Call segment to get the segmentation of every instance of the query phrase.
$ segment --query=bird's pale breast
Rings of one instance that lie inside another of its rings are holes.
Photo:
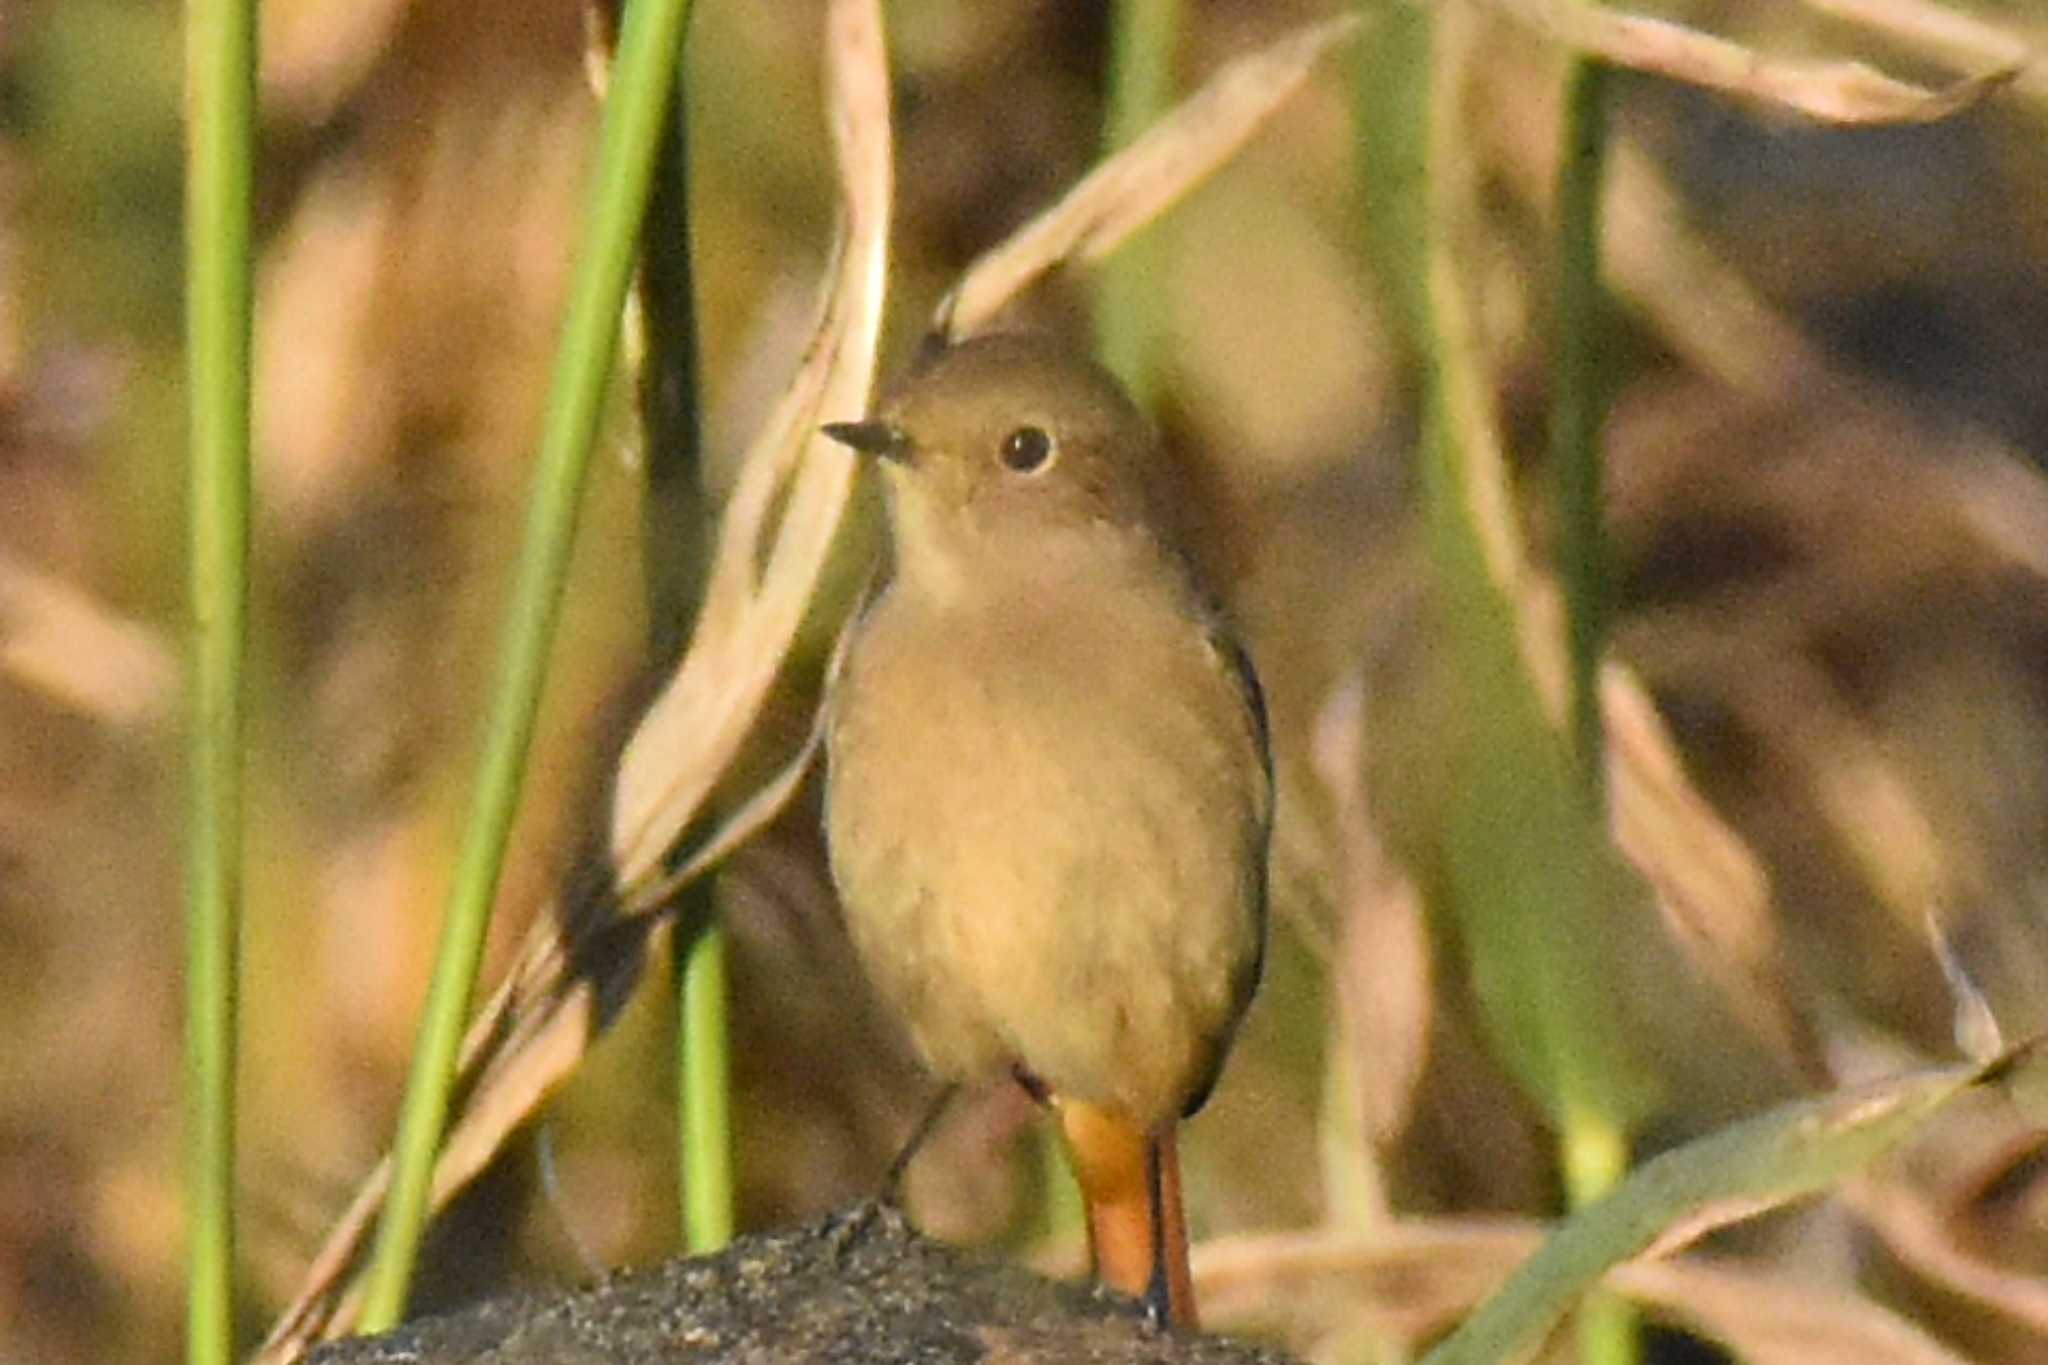
[[[1259,729],[1238,673],[1204,618],[1179,594],[1107,583],[1092,593],[1024,593],[999,601],[941,605],[892,591],[873,607],[852,644],[833,700],[827,815],[833,862],[854,942],[879,990],[900,1010],[934,1070],[970,1079],[1020,1063],[1056,1092],[1115,1108],[1145,1127],[1176,1117],[1206,1091],[1254,981],[1263,933],[1263,865],[1271,796]]]

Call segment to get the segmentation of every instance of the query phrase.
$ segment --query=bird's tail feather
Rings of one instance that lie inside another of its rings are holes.
[[[1087,1212],[1096,1277],[1119,1291],[1153,1301],[1176,1324],[1195,1327],[1197,1319],[1190,1269],[1177,1149],[1172,1125],[1152,1134],[1097,1106],[1066,1100],[1057,1102],[1062,1130]]]

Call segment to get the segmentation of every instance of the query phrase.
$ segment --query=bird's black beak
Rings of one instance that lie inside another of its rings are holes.
[[[858,452],[901,463],[909,463],[911,445],[907,435],[899,428],[887,422],[871,419],[862,421],[827,423],[821,429],[824,434]]]

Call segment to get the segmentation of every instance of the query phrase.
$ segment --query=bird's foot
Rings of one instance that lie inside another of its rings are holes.
[[[1152,1332],[1163,1333],[1168,1330],[1174,1319],[1170,1279],[1163,1258],[1156,1262],[1145,1291],[1141,1299],[1146,1327]]]

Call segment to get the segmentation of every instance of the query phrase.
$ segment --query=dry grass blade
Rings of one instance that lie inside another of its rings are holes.
[[[1960,957],[1940,912],[1930,905],[1925,916],[1925,925],[1932,952],[1948,986],[1953,1003],[1952,1036],[1962,1054],[1973,1061],[1987,1062],[2005,1050],[2003,1031],[1987,998]]]
[[[1954,66],[1978,65],[2016,68],[2014,87],[2037,100],[2048,100],[2048,63],[2041,52],[2023,39],[1989,21],[1928,0],[1800,0],[1806,7],[1861,25],[1912,46],[1935,59]]]
[[[72,585],[5,558],[0,558],[0,674],[82,715],[116,726],[157,725],[166,718],[178,685],[177,661],[153,631],[117,616]]]
[[[462,1071],[471,1091],[436,1166],[434,1205],[439,1207],[489,1162],[506,1137],[581,1059],[600,1027],[602,1001],[633,974],[662,896],[716,864],[776,813],[794,792],[816,746],[816,731],[780,774],[741,806],[680,868],[664,873],[663,860],[697,815],[750,727],[796,628],[834,534],[850,488],[851,457],[814,436],[820,420],[861,412],[872,384],[881,308],[891,176],[886,58],[876,0],[838,0],[828,14],[827,62],[847,214],[816,336],[800,371],[753,449],[724,520],[719,553],[696,641],[623,757],[614,846],[617,903],[630,913],[566,944],[552,922],[530,940],[517,966],[481,1012],[465,1040]],[[313,1341],[348,1327],[355,1301],[343,1292],[385,1196],[389,1162],[379,1164],[329,1237],[257,1359],[268,1363],[297,1360]],[[759,578],[755,567],[783,486],[787,503]]]
[[[939,307],[932,329],[951,341],[980,332],[1007,303],[1048,270],[1065,261],[1099,260],[1226,160],[1299,88],[1322,53],[1358,26],[1349,16],[1295,31],[1265,49],[1227,63],[1202,88],[1125,149],[1096,168],[1055,205],[974,262]]]
[[[1191,1253],[1205,1324],[1213,1330],[1275,1336],[1296,1350],[1308,1350],[1316,1340],[1354,1336],[1362,1329],[1407,1349],[1444,1331],[1492,1291],[1542,1243],[1543,1226],[1527,1219],[1432,1219],[1411,1218],[1392,1222],[1365,1234],[1332,1230],[1238,1235],[1205,1240]]]
[[[1917,1134],[1930,1119],[1964,1095],[1987,1089],[2012,1096],[2040,1083],[2048,1059],[2037,1042],[2020,1046],[1987,1066],[1930,1069],[1779,1107],[1663,1153],[1639,1167],[1608,1195],[1566,1220],[1508,1282],[1424,1359],[1424,1365],[1494,1365],[1525,1358],[1578,1300],[1615,1267],[1627,1261],[1669,1253],[1713,1229],[1774,1207],[1829,1192],[1883,1154]]]
[[[1672,22],[1558,0],[1491,0],[1495,5],[1575,50],[1596,55],[1616,65],[1755,100],[1828,123],[1867,125],[1935,122],[1958,113],[2017,77],[2021,68],[2011,60],[1935,91],[1894,79],[1856,61],[1814,62],[1772,58],[1741,44]]]
[[[1819,1283],[1804,1283],[1777,1270],[1740,1270],[1684,1261],[1662,1262],[1643,1260],[1619,1268],[1607,1277],[1609,1286],[1723,1346],[1748,1365],[1966,1365],[1965,1359],[1898,1314],[1872,1301]]]
[[[432,1206],[438,1210],[485,1168],[510,1135],[577,1066],[606,1022],[602,1003],[627,986],[638,971],[639,950],[665,917],[662,913],[676,890],[706,873],[753,837],[783,809],[800,784],[823,734],[822,715],[803,745],[776,776],[741,805],[687,860],[623,905],[623,917],[605,924],[607,953],[571,962],[572,949],[550,925],[529,939],[519,963],[479,1013],[463,1043],[462,1073],[470,1089],[461,1113],[451,1126],[436,1166]],[[391,1170],[387,1156],[369,1174],[309,1267],[296,1298],[278,1320],[256,1358],[257,1365],[295,1361],[317,1340],[349,1330],[357,1314],[356,1294],[347,1287],[386,1197]],[[589,948],[589,935],[573,948]]]
[[[1807,391],[1829,370],[1829,362],[1806,336],[1688,222],[1688,215],[1660,166],[1627,136],[1617,133],[1609,142],[1603,203],[1602,271],[1604,279],[1647,317],[1661,338],[1693,367],[1750,396],[1783,398]],[[1503,149],[1495,164],[1533,211],[1550,216],[1558,179],[1558,140],[1554,122],[1549,118],[1518,117],[1492,120],[1487,130]],[[1503,70],[1492,74],[1501,108],[1536,107],[1550,96],[1526,71]]]
[[[1374,1143],[1391,1143],[1408,1123],[1428,1058],[1431,1014],[1435,1005],[1431,947],[1422,892],[1388,854],[1371,819],[1365,780],[1367,769],[1364,683],[1355,671],[1329,695],[1317,718],[1310,757],[1330,802],[1339,844],[1337,884],[1343,930],[1332,964],[1340,1012],[1339,1034],[1358,1112],[1341,1115],[1338,1131]],[[1366,1208],[1356,1200],[1331,1199],[1339,1215],[1384,1218],[1383,1199]],[[1333,1191],[1347,1183],[1342,1175],[1325,1172]],[[1346,1153],[1345,1167],[1364,1158],[1362,1153]]]
[[[1765,871],[1746,845],[1691,783],[1679,753],[1638,676],[1612,659],[1602,669],[1601,694],[1608,766],[1609,823],[1615,844],[1656,895],[1673,938],[1703,976],[1715,983],[1730,1011],[1800,1074],[1818,1079],[1824,1071],[1809,1022],[1794,999]],[[1560,728],[1565,722],[1568,683],[1563,604],[1556,582],[1533,561],[1516,511],[1512,480],[1492,397],[1497,391],[1464,282],[1453,274],[1437,284],[1448,303],[1439,319],[1443,351],[1457,355],[1463,381],[1447,385],[1444,399],[1463,465],[1464,512],[1478,538],[1488,573],[1513,611],[1521,654],[1547,719]],[[1432,231],[1449,246],[1433,256],[1436,270],[1455,271],[1450,262],[1484,259],[1478,241],[1476,168],[1447,157],[1437,171],[1439,186]]]
[[[1866,1179],[1847,1186],[1844,1200],[1902,1262],[1941,1286],[2048,1336],[2048,1284],[2034,1275],[1986,1260],[1963,1245],[1946,1219],[1919,1192],[1877,1179]]]
[[[1275,1327],[1273,1304],[1286,1305],[1277,1334],[1292,1348],[1311,1352],[1318,1342],[1373,1339],[1412,1350],[1482,1301],[1542,1243],[1543,1228],[1532,1222],[1410,1219],[1364,1236],[1329,1231],[1216,1239],[1197,1250],[1196,1263],[1205,1311],[1213,1324],[1243,1330]],[[1605,1285],[1761,1365],[1960,1365],[1961,1358],[1895,1313],[1867,1299],[1820,1284],[1799,1283],[1775,1268],[1739,1268],[1699,1261],[1638,1259],[1609,1271]]]
[[[750,452],[726,513],[697,634],[673,679],[651,707],[622,758],[614,810],[612,852],[620,884],[629,893],[660,870],[660,862],[696,818],[750,731],[797,630],[845,509],[855,468],[852,455],[817,433],[822,421],[862,416],[873,384],[886,273],[888,212],[892,187],[887,70],[879,12],[872,0],[841,0],[827,12],[830,100],[847,216],[818,330],[793,383]]]
[[[1722,1002],[1814,1085],[1830,1080],[1822,1046],[1807,1016],[1795,1005],[1765,871],[1749,848],[1731,831],[1685,776],[1675,742],[1641,683],[1623,666],[1611,662],[1602,669],[1602,704],[1606,727],[1613,830],[1619,849],[1652,886],[1665,921],[1692,961],[1720,988]]]
[[[1676,193],[1650,157],[1634,144],[1621,139],[1610,148],[1606,238],[1602,252],[1614,282],[1656,322],[1658,329],[1688,361],[1738,390],[1754,396],[1782,396],[1797,392],[1825,370],[1827,362],[1811,341],[1737,269],[1690,228]]]
[[[627,917],[651,916],[663,911],[682,888],[704,875],[753,839],[788,805],[802,783],[825,735],[826,711],[821,707],[815,712],[805,740],[774,777],[753,792],[689,857],[657,879],[640,881],[620,907]],[[849,636],[851,617],[841,632],[842,643]]]
[[[577,1066],[609,1018],[606,1001],[634,979],[642,948],[678,889],[700,877],[748,841],[782,810],[801,782],[823,734],[822,718],[779,774],[754,794],[688,859],[623,907],[626,914],[579,947],[585,960],[572,963],[550,935],[544,941],[547,950],[526,960],[528,969],[513,973],[500,1008],[488,1011],[471,1033],[473,1088],[459,1120],[451,1127],[435,1172],[434,1206],[440,1207],[485,1169],[509,1136]]]

